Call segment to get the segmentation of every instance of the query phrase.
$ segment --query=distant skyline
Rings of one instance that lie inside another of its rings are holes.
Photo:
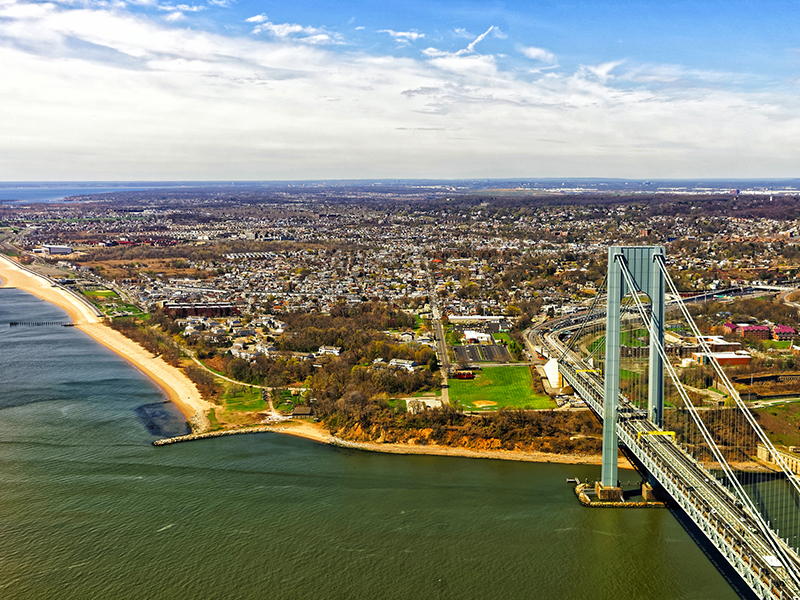
[[[800,19],[795,2],[583,1],[521,2],[407,1],[399,3],[295,1],[290,3],[214,0],[182,5],[152,0],[65,0],[46,3],[0,0],[0,181],[265,180],[399,178],[540,178],[545,177],[660,178],[792,178],[800,175]]]

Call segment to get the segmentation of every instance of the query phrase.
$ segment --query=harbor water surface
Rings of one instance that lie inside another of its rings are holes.
[[[2,289],[0,293],[0,597],[7,599],[211,599],[266,598],[431,599],[733,599],[739,597],[668,510],[592,510],[580,506],[565,478],[597,478],[599,467],[377,454],[343,450],[279,434],[236,436],[161,447],[150,445],[158,437],[186,432],[185,422],[159,389],[127,363],[73,327],[9,327],[9,321],[66,321],[63,311],[18,290]]]

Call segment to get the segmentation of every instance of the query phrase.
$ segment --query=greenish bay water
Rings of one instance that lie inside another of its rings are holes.
[[[341,450],[279,434],[236,436],[156,448],[150,443],[160,435],[182,433],[186,424],[158,389],[135,369],[76,329],[57,327],[8,327],[8,321],[66,320],[62,311],[18,290],[0,290],[0,599],[249,599],[253,598],[442,599],[735,599],[735,592],[668,510],[621,511],[584,509],[578,503],[565,477],[596,478],[599,468],[436,457],[384,455]]]

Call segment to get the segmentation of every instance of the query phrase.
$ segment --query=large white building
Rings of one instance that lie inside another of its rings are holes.
[[[72,254],[73,250],[70,246],[54,245],[47,245],[43,244],[42,249],[43,253],[53,255],[68,254]]]

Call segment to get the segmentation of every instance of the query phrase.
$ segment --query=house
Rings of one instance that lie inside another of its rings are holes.
[[[232,356],[251,362],[255,361],[256,358],[262,354],[258,351],[248,351],[243,349],[243,345],[240,343],[235,343],[229,351]]]
[[[292,408],[291,418],[314,418],[316,414],[314,408],[311,406],[296,406]]]
[[[415,361],[406,359],[392,359],[389,363],[390,367],[402,368],[412,373],[418,365]]]
[[[318,351],[317,355],[326,355],[339,356],[342,351],[342,347],[321,346]]]

